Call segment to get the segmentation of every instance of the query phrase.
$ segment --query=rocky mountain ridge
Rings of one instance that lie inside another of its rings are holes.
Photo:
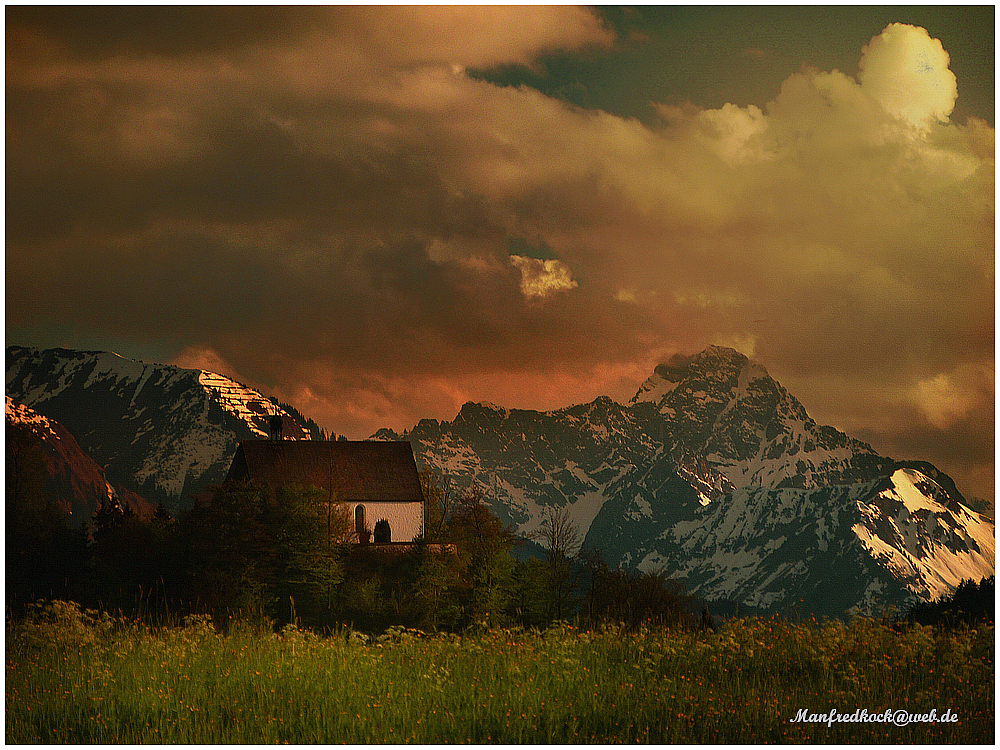
[[[607,398],[543,412],[467,402],[452,421],[424,420],[402,434],[380,429],[371,439],[410,441],[419,464],[431,466],[449,478],[456,489],[480,485],[494,513],[522,535],[532,536],[550,511],[565,513],[589,549],[599,551],[611,566],[662,571],[684,579],[690,591],[709,601],[731,601],[766,611],[796,606],[803,612],[836,615],[849,611],[875,612],[947,593],[963,577],[980,578],[995,571],[994,524],[968,508],[951,478],[924,462],[897,462],[833,428],[816,424],[800,403],[758,364],[732,349],[710,347],[697,355],[674,358],[658,367],[626,406]],[[7,393],[67,426],[112,478],[126,477],[152,500],[164,499],[172,510],[193,493],[223,478],[240,440],[266,437],[271,416],[283,417],[285,438],[323,437],[315,425],[291,409],[229,379],[201,371],[133,362],[112,354],[7,347]]]
[[[433,466],[461,486],[480,484],[496,513],[523,534],[533,534],[551,508],[567,514],[584,537],[584,546],[597,551],[613,566],[662,571],[684,579],[689,589],[705,599],[737,601],[761,611],[801,604],[804,612],[837,615],[849,610],[872,612],[944,594],[965,577],[989,576],[995,568],[993,523],[969,509],[951,479],[926,462],[898,462],[878,454],[868,445],[811,419],[803,406],[759,365],[734,350],[711,346],[697,356],[675,358],[657,368],[626,407],[602,396],[591,403],[547,412],[502,409],[488,404],[466,404],[453,422],[423,421],[402,435],[381,430],[375,438],[409,440],[421,463]]]
[[[189,503],[189,496],[223,480],[240,441],[268,437],[270,418],[280,415],[285,439],[310,439],[319,435],[317,426],[277,402],[224,376],[209,372],[135,361],[113,353],[56,349],[44,350],[13,346],[7,348],[6,395],[65,426],[107,474],[110,480],[154,502],[162,501],[171,511]]]

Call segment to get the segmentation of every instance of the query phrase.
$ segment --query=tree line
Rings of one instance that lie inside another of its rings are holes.
[[[547,512],[535,537],[544,557],[516,555],[521,540],[491,512],[481,488],[455,492],[444,478],[427,468],[420,474],[425,498],[425,534],[405,551],[348,544],[350,521],[326,491],[294,485],[278,487],[273,492],[252,486],[220,486],[175,518],[160,504],[147,519],[113,496],[101,504],[85,528],[70,528],[69,517],[45,490],[46,466],[40,449],[29,440],[8,440],[6,586],[8,607],[17,610],[39,599],[67,598],[89,607],[152,619],[209,612],[219,625],[249,619],[278,626],[290,622],[321,629],[345,625],[372,632],[394,625],[430,630],[449,630],[506,625],[543,627],[557,620],[618,621],[632,626],[647,620],[686,621],[690,598],[660,575],[627,573],[609,568],[595,551],[580,551],[580,536],[563,510]]]
[[[352,523],[326,491],[291,484],[269,491],[253,486],[221,486],[174,519],[161,503],[147,519],[113,496],[99,507],[87,528],[70,528],[68,516],[45,491],[46,465],[40,450],[29,441],[13,439],[8,427],[6,487],[7,492],[6,587],[8,608],[15,611],[39,599],[70,599],[88,607],[151,619],[208,612],[221,627],[234,620],[253,620],[278,626],[291,622],[321,630],[345,625],[371,633],[396,625],[433,631],[514,625],[542,628],[565,619],[590,627],[608,621],[636,629],[646,622],[703,627],[712,625],[706,609],[697,613],[693,599],[680,584],[661,573],[626,571],[608,566],[598,550],[582,548],[580,535],[565,509],[548,508],[534,536],[533,555],[517,548],[525,544],[490,511],[481,487],[454,492],[446,479],[426,468],[420,477],[424,493],[424,535],[406,551],[345,543]],[[993,578],[979,584],[964,582],[948,600],[916,606],[909,615],[911,622],[948,623],[993,617]]]

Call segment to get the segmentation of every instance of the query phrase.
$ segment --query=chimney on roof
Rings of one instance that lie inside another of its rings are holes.
[[[281,415],[275,414],[270,417],[269,421],[269,425],[271,437],[272,440],[283,440],[283,419]]]

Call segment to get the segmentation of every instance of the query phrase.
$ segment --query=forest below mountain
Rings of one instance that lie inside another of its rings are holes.
[[[393,625],[458,632],[474,624],[544,626],[556,620],[579,618],[591,622],[614,620],[637,626],[639,622],[695,622],[690,597],[662,575],[610,569],[595,552],[581,551],[579,536],[563,511],[553,510],[543,525],[538,543],[518,538],[493,515],[478,489],[452,491],[441,476],[426,468],[421,475],[426,533],[409,547],[339,544],[338,523],[346,527],[347,519],[330,512],[315,490],[292,485],[281,487],[274,498],[251,486],[220,486],[175,518],[160,504],[147,518],[113,496],[101,505],[85,527],[73,528],[57,499],[46,492],[45,457],[24,426],[7,423],[7,604],[16,612],[38,599],[71,599],[88,607],[156,620],[172,614],[209,613],[218,624],[247,619],[281,625],[293,622],[322,630],[346,624],[374,633]]]
[[[68,599],[89,607],[157,621],[171,615],[208,613],[218,625],[249,619],[279,627],[290,622],[325,631],[345,624],[367,632],[380,632],[391,626],[460,632],[474,626],[545,627],[562,620],[591,626],[610,621],[633,629],[652,622],[706,628],[721,616],[754,614],[753,610],[718,601],[708,606],[686,593],[682,584],[660,572],[628,571],[607,565],[599,549],[587,548],[566,509],[550,508],[533,539],[517,536],[494,515],[477,487],[456,490],[439,474],[426,467],[420,477],[425,500],[424,535],[409,547],[336,544],[349,520],[331,511],[313,489],[284,485],[274,498],[251,486],[221,486],[175,518],[160,504],[147,518],[113,497],[99,507],[88,527],[72,528],[57,500],[46,492],[46,466],[39,444],[26,438],[26,427],[8,423],[6,584],[8,610],[16,613],[37,599]],[[992,619],[992,577],[988,589],[967,581],[953,596],[961,615],[943,601],[915,609],[921,622]]]
[[[951,596],[917,606],[901,619],[803,620],[794,610],[765,619],[712,602],[713,613],[663,574],[610,568],[597,550],[586,548],[566,509],[551,508],[532,541],[518,537],[495,516],[475,487],[457,490],[428,467],[421,474],[426,534],[411,546],[335,544],[349,521],[325,506],[315,490],[284,485],[272,496],[251,486],[220,486],[175,518],[161,504],[147,516],[111,495],[84,527],[72,528],[59,500],[45,491],[47,473],[41,447],[8,422],[6,583],[7,619],[6,739],[14,743],[167,744],[472,742],[483,743],[993,742],[994,578],[963,582]],[[858,723],[846,709],[832,719],[828,707],[864,706],[872,717]]]
[[[457,490],[481,490],[491,513],[521,538],[536,538],[549,512],[565,512],[588,550],[598,550],[609,567],[631,571],[663,571],[721,611],[737,601],[742,611],[785,611],[795,607],[821,617],[898,610],[951,593],[963,579],[980,579],[994,572],[994,523],[972,509],[951,478],[926,461],[896,460],[876,454],[870,446],[810,419],[803,406],[758,364],[732,349],[710,347],[697,355],[676,357],[658,367],[626,406],[606,397],[545,413],[467,402],[453,421],[422,420],[403,435],[382,429],[370,439],[408,441],[418,465],[440,472]],[[331,438],[292,408],[219,374],[129,360],[112,353],[7,347],[7,420],[32,427],[43,444],[51,473],[47,487],[80,525],[111,495],[145,515],[161,502],[169,514],[180,518],[196,497],[224,479],[240,441],[267,438],[272,420],[280,417],[285,440]]]

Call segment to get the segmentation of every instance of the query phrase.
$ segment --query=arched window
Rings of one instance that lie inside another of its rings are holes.
[[[360,504],[355,507],[355,525],[356,531],[359,541],[367,541],[366,536],[365,509],[363,505]]]

